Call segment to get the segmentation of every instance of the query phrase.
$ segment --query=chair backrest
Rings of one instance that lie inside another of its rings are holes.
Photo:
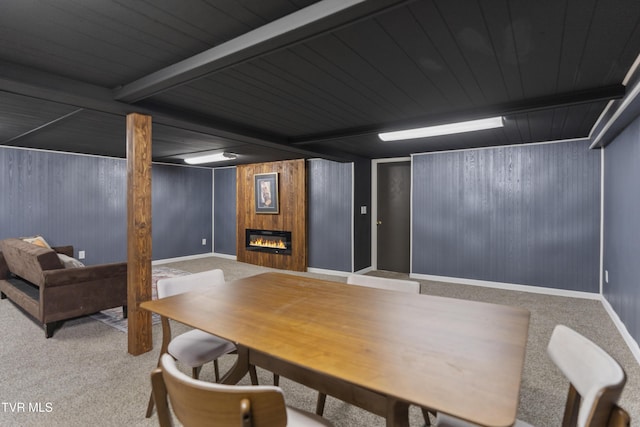
[[[194,290],[204,288],[216,284],[224,283],[225,281],[223,272],[220,268],[206,271],[182,276],[159,279],[156,283],[158,299],[163,298]]]
[[[277,386],[248,386],[226,385],[196,380],[179,371],[173,358],[167,354],[163,354],[158,368],[151,373],[154,397],[158,410],[158,418],[161,426],[171,426],[172,422],[167,403],[167,394],[176,418],[186,427],[214,426],[223,427],[285,427],[287,423],[287,415],[283,391]]]
[[[347,283],[360,286],[397,291],[419,294],[420,292],[420,282],[401,279],[395,279],[378,277],[356,274],[350,274],[347,279]]]
[[[607,426],[613,410],[626,382],[626,376],[624,370],[612,357],[596,344],[573,330],[563,325],[557,325],[552,334],[547,350],[550,357],[571,383],[564,416],[563,427],[573,426],[582,427],[602,427]]]

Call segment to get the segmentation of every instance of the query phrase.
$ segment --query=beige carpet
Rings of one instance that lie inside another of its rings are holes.
[[[90,315],[91,318],[102,322],[122,332],[127,333],[128,329],[128,319],[123,316],[123,311],[121,307],[109,309]],[[157,299],[157,290],[156,285],[158,280],[162,279],[190,274],[189,272],[163,266],[159,266],[152,269],[152,299]],[[160,316],[155,313],[152,313],[152,325],[159,324],[161,321]]]
[[[2,333],[0,352],[3,364],[0,374],[0,426],[156,426],[157,418],[145,419],[144,414],[149,394],[149,373],[156,363],[161,332],[159,325],[154,326],[154,350],[138,357],[127,355],[127,335],[89,317],[68,321],[47,340],[41,327],[32,321],[7,299],[0,302],[0,322]],[[640,367],[615,328],[600,302],[596,301],[475,287],[462,285],[422,281],[422,293],[521,306],[531,310],[532,316],[518,417],[539,427],[559,426],[567,383],[547,357],[545,349],[553,327],[559,323],[566,324],[592,339],[615,357],[624,366],[629,378],[620,403],[632,414],[632,425],[640,425]],[[384,419],[328,397],[325,414],[337,427],[358,426],[367,427],[384,426]],[[222,267],[228,280],[258,273],[268,269],[215,257],[167,264],[167,267],[193,272]],[[288,403],[307,410],[315,409],[316,392],[284,379],[281,383]],[[411,408],[411,426],[422,426],[422,417],[417,408]],[[211,380],[213,376],[213,366],[205,366],[201,378]],[[273,380],[268,372],[259,371],[260,381],[269,384]],[[344,277],[299,273],[344,282]],[[223,368],[231,365],[234,356],[225,356],[221,362]]]

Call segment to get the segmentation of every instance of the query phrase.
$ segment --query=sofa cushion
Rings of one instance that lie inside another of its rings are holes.
[[[38,235],[31,237],[22,237],[21,240],[44,248],[51,249],[53,249],[51,247],[42,236]]]
[[[58,253],[58,257],[66,269],[67,268],[76,268],[85,267],[85,265],[80,261],[70,256],[60,253]]]
[[[25,242],[19,239],[11,238],[0,241],[0,250],[5,258],[6,264],[10,272],[36,285],[42,285],[44,282],[43,271],[64,268],[63,264],[58,257],[56,252],[51,249],[46,249],[30,243]]]

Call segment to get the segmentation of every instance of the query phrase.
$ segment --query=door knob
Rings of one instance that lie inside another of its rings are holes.
[[[378,226],[382,224],[382,221],[381,220],[377,220],[376,222],[376,226],[377,224]]]

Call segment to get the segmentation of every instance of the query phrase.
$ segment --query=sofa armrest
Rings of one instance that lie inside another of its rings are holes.
[[[44,276],[45,287],[51,287],[62,286],[72,284],[77,284],[83,282],[92,282],[104,279],[116,278],[121,277],[126,279],[127,273],[127,262],[122,263],[114,263],[91,266],[75,268],[69,268],[53,270],[48,270],[43,272]]]
[[[74,256],[74,250],[72,245],[64,245],[66,246],[62,246],[52,247],[52,249],[57,253],[67,255],[67,256],[72,257]]]
[[[56,252],[51,249],[45,248],[13,238],[10,238],[0,241],[0,248],[10,272],[40,287],[44,283],[42,272],[48,270],[62,269],[64,267]]]

